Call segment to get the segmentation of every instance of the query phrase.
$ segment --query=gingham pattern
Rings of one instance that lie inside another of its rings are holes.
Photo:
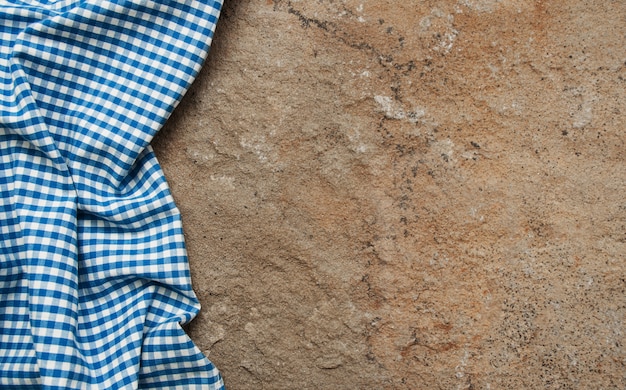
[[[40,1],[0,0],[0,389],[208,389],[224,387],[218,371],[192,343],[180,326],[195,317],[200,305],[192,292],[180,218],[160,167],[149,144],[197,74],[207,54],[222,1],[204,0],[80,0]]]

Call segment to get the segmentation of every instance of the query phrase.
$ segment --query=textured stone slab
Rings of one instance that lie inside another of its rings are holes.
[[[230,389],[345,388],[625,388],[625,335],[626,171],[625,158],[626,68],[626,2],[605,0],[575,1],[481,0],[417,1],[263,1],[227,1],[207,66],[154,144],[184,218],[195,288],[205,308],[189,330],[193,338],[222,371]]]

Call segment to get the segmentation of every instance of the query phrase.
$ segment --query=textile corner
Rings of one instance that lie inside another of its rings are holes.
[[[195,78],[207,55],[222,5],[221,0],[10,1],[0,3],[0,387],[55,389],[223,389],[223,381],[216,367],[199,350],[180,327],[195,316],[200,306],[192,289],[180,217],[160,167],[149,144]]]

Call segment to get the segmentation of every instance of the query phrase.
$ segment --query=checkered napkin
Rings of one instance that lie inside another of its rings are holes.
[[[0,389],[208,389],[224,387],[219,372],[191,342],[179,325],[190,321],[200,308],[192,289],[179,216],[160,167],[149,144],[197,74],[207,54],[222,0],[48,0],[0,0]]]

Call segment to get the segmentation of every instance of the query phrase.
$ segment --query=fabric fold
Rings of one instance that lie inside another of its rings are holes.
[[[220,0],[12,1],[0,1],[0,387],[55,389],[200,389],[223,388],[223,381],[215,366],[199,351],[180,326],[195,317],[200,305],[192,289],[180,217],[150,143],[197,75],[207,55],[222,4]]]

